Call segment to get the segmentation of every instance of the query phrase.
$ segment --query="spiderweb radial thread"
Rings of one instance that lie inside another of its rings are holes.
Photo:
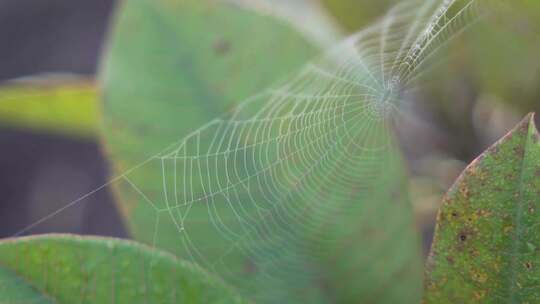
[[[178,230],[178,245],[188,258],[218,274],[234,285],[248,291],[250,298],[272,302],[296,297],[289,290],[303,291],[298,299],[321,298],[311,287],[331,277],[321,261],[346,261],[340,273],[344,276],[356,271],[373,271],[365,262],[372,257],[385,251],[384,241],[391,235],[412,226],[407,220],[396,220],[399,210],[406,212],[406,200],[402,184],[403,174],[392,130],[395,115],[399,110],[403,95],[431,64],[439,49],[480,17],[479,0],[447,1],[413,1],[401,1],[376,23],[347,39],[304,68],[293,77],[243,102],[229,114],[210,122],[152,160],[161,170],[162,194],[158,197],[145,194],[138,185],[126,177],[132,187],[152,205],[159,217],[168,216]],[[342,244],[367,233],[356,223],[370,217],[380,220],[387,219],[394,226],[382,228],[381,240],[365,250],[353,249],[355,258],[336,251],[358,246]],[[382,188],[388,188],[390,193],[380,193]]]

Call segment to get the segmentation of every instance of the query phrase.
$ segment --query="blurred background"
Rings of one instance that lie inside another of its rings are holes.
[[[0,0],[0,114],[0,237],[7,237],[78,197],[106,182],[109,173],[95,133],[97,122],[92,86],[99,56],[115,2],[111,0],[84,1],[46,0]],[[57,232],[68,232],[103,235],[125,236],[125,232],[109,192],[102,191],[33,230],[34,233]],[[85,95],[79,92],[58,94],[58,87],[68,84],[83,88]]]
[[[0,237],[7,237],[105,183],[110,173],[97,133],[100,127],[94,78],[115,4],[112,0],[85,1],[81,0],[0,0],[0,199]],[[441,197],[465,166],[487,147],[513,127],[526,113],[540,110],[540,3],[524,0],[505,10],[497,27],[494,22],[480,25],[448,45],[449,59],[433,71],[433,77],[414,94],[421,102],[410,107],[411,117],[400,135],[410,168],[410,194],[416,209],[419,226],[423,231],[426,249],[430,241],[434,219]],[[34,228],[31,233],[68,232],[127,237],[112,194],[108,190],[99,192]],[[395,0],[322,0],[321,6],[343,34],[355,32],[385,12]],[[66,86],[74,88],[72,92],[59,89]]]

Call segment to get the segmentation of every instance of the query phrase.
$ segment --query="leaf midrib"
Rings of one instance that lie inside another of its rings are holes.
[[[516,289],[515,283],[517,280],[517,275],[519,247],[520,237],[522,229],[522,218],[524,199],[524,187],[526,165],[528,158],[529,150],[531,139],[531,123],[534,123],[530,117],[527,126],[525,145],[520,168],[519,189],[519,193],[517,203],[517,207],[514,212],[513,221],[515,227],[512,238],[510,269],[510,274],[507,284],[509,291],[508,303],[514,304],[518,302],[516,298]]]

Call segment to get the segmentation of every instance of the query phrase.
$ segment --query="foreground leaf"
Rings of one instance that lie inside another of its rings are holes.
[[[240,299],[219,280],[210,276],[199,268],[177,259],[172,256],[129,241],[94,237],[81,237],[65,235],[46,235],[42,236],[3,240],[0,244],[0,303],[45,303],[181,303],[243,303]]]
[[[54,303],[52,300],[42,293],[37,290],[30,284],[14,273],[0,266],[0,303],[24,303],[45,304]]]
[[[533,115],[528,115],[518,126],[469,165],[445,197],[438,216],[435,236],[427,266],[426,291],[424,302],[429,303],[538,303],[540,299],[540,246],[540,216],[538,208],[540,201],[540,150],[539,135],[534,124]]]
[[[91,138],[95,136],[98,124],[96,91],[93,85],[83,82],[59,84],[51,84],[27,82],[0,87],[0,126],[23,129],[40,132],[44,132],[86,138]]]

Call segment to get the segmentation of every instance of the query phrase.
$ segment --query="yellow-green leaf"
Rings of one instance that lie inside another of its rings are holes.
[[[94,137],[98,128],[97,103],[96,89],[91,83],[83,82],[60,84],[39,84],[30,82],[26,83],[0,87],[0,126],[30,130],[36,132],[42,132],[86,138]]]

